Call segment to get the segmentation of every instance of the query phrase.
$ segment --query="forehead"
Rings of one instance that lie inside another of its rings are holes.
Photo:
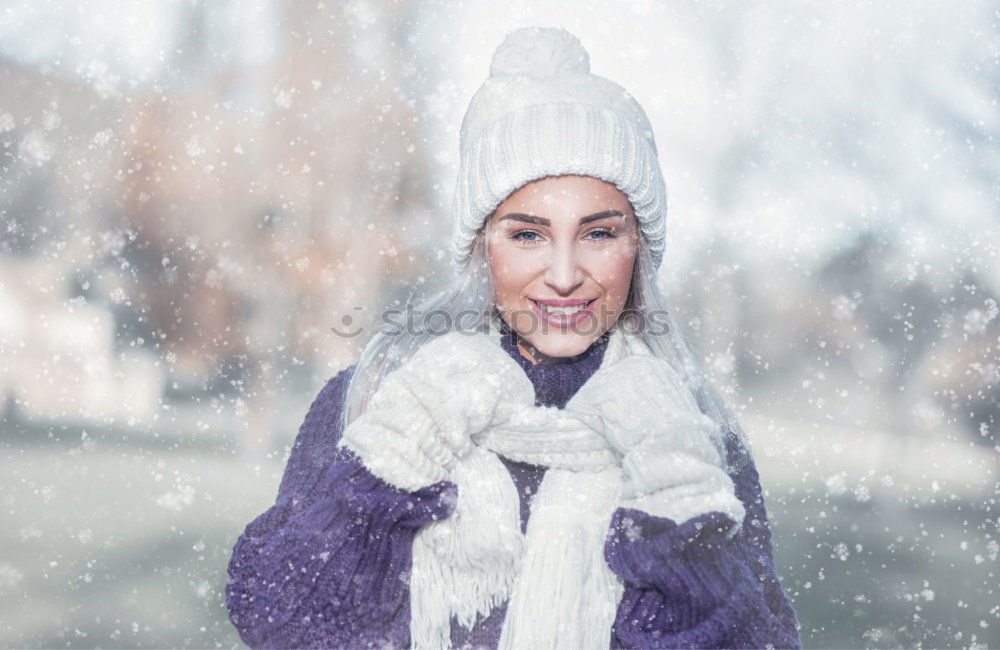
[[[589,214],[599,209],[616,208],[628,214],[632,213],[631,205],[626,195],[614,184],[594,177],[574,175],[563,175],[546,177],[526,183],[510,194],[498,206],[497,213],[515,208],[527,209],[543,212],[550,208],[560,213],[575,212],[582,214]]]

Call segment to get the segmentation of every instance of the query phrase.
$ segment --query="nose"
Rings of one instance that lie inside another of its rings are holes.
[[[552,289],[562,295],[569,295],[582,283],[584,274],[579,259],[572,242],[564,242],[560,245],[554,246],[545,273],[545,282]]]

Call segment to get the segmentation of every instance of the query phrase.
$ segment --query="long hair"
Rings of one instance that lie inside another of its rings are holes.
[[[485,326],[495,314],[495,289],[487,254],[486,231],[487,218],[474,241],[468,260],[452,277],[447,286],[423,301],[413,310],[421,321],[417,327],[385,327],[375,332],[361,352],[350,381],[341,415],[343,431],[361,413],[385,376],[407,361],[419,347],[438,334],[451,329],[471,330]],[[617,323],[642,339],[654,355],[667,360],[684,379],[700,410],[716,422],[718,439],[713,440],[729,472],[755,459],[746,435],[735,414],[709,380],[703,368],[694,357],[668,308],[657,279],[657,272],[645,236],[640,236],[629,293]],[[726,437],[732,438],[744,452],[727,457]]]

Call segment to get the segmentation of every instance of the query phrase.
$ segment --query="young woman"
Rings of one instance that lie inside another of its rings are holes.
[[[699,370],[666,309],[655,278],[664,250],[666,191],[649,122],[639,104],[620,86],[590,73],[588,55],[574,36],[559,28],[525,28],[511,32],[493,55],[490,75],[466,111],[460,135],[461,162],[454,204],[454,284],[418,309],[418,328],[386,328],[371,339],[356,363],[332,377],[312,404],[293,447],[275,504],[249,524],[233,549],[226,595],[231,620],[250,647],[393,647],[552,648],[801,647],[797,618],[777,578],[759,479],[747,441],[733,415]]]

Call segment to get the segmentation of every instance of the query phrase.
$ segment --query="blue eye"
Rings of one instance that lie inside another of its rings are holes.
[[[541,236],[538,232],[530,230],[521,230],[510,235],[510,239],[522,242],[535,242],[540,241]],[[612,230],[605,229],[596,229],[587,233],[586,238],[592,240],[597,240],[608,239],[617,237]],[[598,235],[595,237],[592,235]]]
[[[519,241],[538,241],[533,237],[538,235],[538,233],[534,231],[527,230],[523,230],[515,233],[510,238]],[[530,238],[525,238],[521,235],[526,235],[533,236]]]

